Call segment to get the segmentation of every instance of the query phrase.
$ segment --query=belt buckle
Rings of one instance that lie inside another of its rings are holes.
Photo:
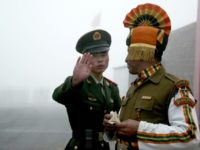
[[[128,145],[127,145],[117,142],[117,150],[127,150],[128,149]]]

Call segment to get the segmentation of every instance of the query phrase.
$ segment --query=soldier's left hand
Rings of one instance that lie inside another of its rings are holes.
[[[115,130],[115,126],[108,121],[111,119],[112,115],[110,114],[105,114],[104,118],[103,123],[105,130],[110,131],[111,131]]]
[[[128,136],[132,136],[137,134],[137,132],[139,125],[139,121],[129,119],[127,120],[126,120],[120,123],[115,124],[115,126],[117,129],[117,133],[121,135]]]

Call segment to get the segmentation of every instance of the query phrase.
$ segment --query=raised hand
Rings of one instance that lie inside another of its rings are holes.
[[[90,53],[86,53],[84,54],[83,55],[83,56],[78,58],[75,66],[73,72],[72,85],[73,87],[77,85],[84,80],[89,76],[91,72],[92,62],[92,55]]]

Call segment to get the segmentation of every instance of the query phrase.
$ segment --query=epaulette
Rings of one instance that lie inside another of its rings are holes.
[[[108,85],[111,84],[115,85],[116,87],[117,85],[118,84],[113,81],[105,77],[103,78],[105,78]]]
[[[170,80],[175,83],[179,81],[180,79],[177,77],[171,74],[167,73],[165,73],[165,77],[169,79]]]
[[[187,104],[192,107],[194,107],[196,103],[197,102],[189,97],[190,92],[192,95],[192,92],[190,88],[189,81],[185,80],[179,80],[179,81],[175,83],[177,89],[178,89],[179,96],[176,100],[175,98],[174,104],[177,106],[178,106],[182,105]]]

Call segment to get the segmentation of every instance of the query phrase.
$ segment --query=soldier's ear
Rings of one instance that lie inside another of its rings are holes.
[[[128,47],[131,43],[131,35],[129,31],[129,35],[128,35],[126,40],[126,44]]]

